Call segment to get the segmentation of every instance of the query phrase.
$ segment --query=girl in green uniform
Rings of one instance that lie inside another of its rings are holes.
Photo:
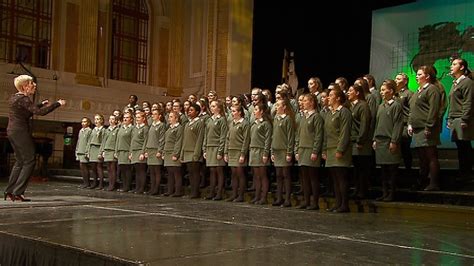
[[[196,103],[201,109],[201,110],[198,116],[203,123],[204,124],[204,128],[206,128],[206,126],[210,117],[209,108],[209,103],[207,98],[205,97],[201,97],[200,99],[196,101]],[[206,166],[206,160],[205,158],[201,159],[203,160],[200,165],[200,183],[199,187],[201,188],[205,188],[207,184],[208,169]]]
[[[180,156],[182,145],[183,127],[180,123],[179,113],[175,111],[170,111],[168,118],[169,127],[165,133],[165,142],[163,155],[164,163],[168,173],[168,191],[164,195],[166,196],[179,197],[183,196],[182,181],[182,174],[181,167]]]
[[[354,196],[356,198],[366,198],[368,190],[370,170],[373,157],[372,156],[373,151],[371,146],[372,142],[371,131],[371,120],[376,118],[371,115],[369,106],[366,100],[365,92],[362,86],[355,84],[349,87],[347,95],[350,102],[350,110],[352,113],[351,140],[352,147],[353,173],[355,187]]]
[[[324,132],[324,124],[323,119],[318,112],[316,95],[312,94],[305,94],[303,97],[302,106],[304,111],[299,126],[295,141],[295,158],[298,162],[298,166],[300,167],[300,175],[302,178],[303,193],[304,199],[298,207],[301,209],[319,210],[319,195],[320,185],[318,168],[320,167],[320,163]],[[313,195],[313,198],[311,202],[311,195]]]
[[[161,173],[163,164],[163,160],[162,158],[164,146],[164,140],[166,128],[164,121],[164,115],[161,111],[157,109],[152,109],[152,122],[149,128],[148,132],[148,136],[145,147],[145,156],[150,173],[151,184],[150,189],[147,194],[151,195],[155,195],[160,194]]]
[[[440,118],[443,104],[441,91],[437,84],[436,71],[433,66],[421,66],[417,71],[416,79],[419,85],[418,91],[414,94],[410,103],[410,112],[408,124],[408,133],[413,136],[414,147],[418,150],[420,162],[420,183],[424,180],[430,178],[430,184],[424,189],[428,191],[440,190],[439,181],[439,175],[440,167],[438,157],[438,152],[437,147],[440,143],[441,120]]]
[[[106,191],[111,191],[115,190],[115,186],[117,175],[117,160],[114,156],[117,137],[119,127],[117,126],[118,118],[114,115],[110,115],[109,120],[109,127],[106,129],[104,139],[101,146],[100,153],[103,157],[104,161],[107,165],[108,173],[108,179],[109,185]]]
[[[119,129],[117,135],[117,139],[115,149],[115,157],[117,158],[121,177],[122,177],[122,188],[118,191],[123,192],[128,192],[130,189],[132,175],[130,162],[129,155],[133,120],[132,113],[128,112],[124,112],[122,124]]]
[[[244,194],[246,187],[246,180],[244,170],[246,165],[250,139],[250,126],[248,122],[244,117],[244,107],[241,105],[234,105],[231,109],[231,113],[233,118],[229,126],[229,130],[227,134],[225,149],[224,154],[224,159],[231,168],[232,174],[232,197],[228,199],[228,201],[239,202],[243,202],[244,198]]]
[[[336,198],[335,205],[327,211],[342,213],[350,211],[348,204],[348,170],[352,163],[352,150],[350,140],[351,133],[352,113],[344,105],[346,99],[345,94],[342,90],[335,88],[330,91],[329,96],[329,102],[330,110],[327,114],[324,126],[325,138],[322,158],[326,158],[326,164],[329,174],[332,178],[334,183],[334,189]]]
[[[136,114],[136,124],[133,128],[132,132],[130,148],[130,153],[129,158],[135,170],[136,183],[136,187],[133,192],[138,194],[142,194],[144,192],[146,180],[146,171],[147,161],[145,157],[145,145],[147,141],[149,128],[147,124],[146,125],[147,120],[146,116],[144,112],[141,111]]]
[[[92,172],[93,184],[89,187],[92,189],[96,188],[98,185],[98,189],[103,189],[103,158],[100,152],[100,147],[102,143],[105,133],[104,122],[104,117],[100,114],[96,114],[94,117],[95,126],[91,133],[86,153],[89,160],[90,165]],[[99,179],[99,183],[97,183],[97,179]]]
[[[295,128],[295,122],[294,113],[289,99],[285,97],[277,101],[275,105],[275,115],[273,123],[273,135],[271,147],[271,159],[275,166],[277,182],[277,193],[276,198],[272,205],[275,206],[291,207],[290,194],[291,196],[291,178],[290,169],[292,165],[292,159],[294,150]],[[285,199],[283,202],[283,185],[285,189]]]
[[[473,106],[474,98],[474,85],[473,76],[470,70],[469,71],[467,61],[461,58],[457,58],[452,61],[450,74],[454,79],[450,94],[450,103],[451,103],[448,115],[448,126],[451,130],[451,138],[455,143],[458,149],[459,171],[464,180],[471,178],[472,166],[472,150],[471,141],[474,140],[474,110]]]
[[[87,117],[83,117],[81,120],[81,125],[82,127],[78,135],[78,140],[76,146],[75,152],[76,158],[80,163],[80,168],[81,174],[83,178],[83,184],[80,188],[87,188],[90,186],[89,175],[89,169],[88,165],[89,161],[87,155],[86,157],[87,145],[89,142],[90,136],[92,131],[90,127],[92,121]]]
[[[225,107],[222,102],[216,100],[211,102],[210,108],[212,115],[207,122],[203,146],[203,155],[206,160],[206,165],[210,171],[210,182],[209,193],[206,199],[218,200],[222,200],[223,196],[222,195],[224,187],[224,167],[226,164],[224,160],[224,150],[226,138],[228,130],[227,122],[224,114]]]
[[[267,196],[269,188],[269,181],[267,175],[267,167],[270,161],[269,158],[271,145],[272,131],[271,119],[267,110],[268,106],[265,102],[259,102],[253,107],[254,121],[251,126],[250,132],[250,143],[249,162],[249,166],[252,167],[255,183],[255,196],[252,200],[251,203],[263,205],[267,203]]]
[[[200,185],[200,179],[202,155],[202,145],[204,138],[205,128],[204,121],[199,118],[198,115],[201,111],[200,106],[195,103],[190,103],[188,110],[188,116],[189,122],[184,126],[183,137],[183,142],[180,156],[182,163],[186,164],[189,175],[191,190],[190,198],[192,199],[201,197],[199,189]]]
[[[376,163],[381,165],[381,174],[383,191],[383,195],[375,200],[393,201],[395,197],[396,183],[396,177],[399,164],[401,160],[401,154],[400,143],[402,135],[403,125],[403,113],[401,104],[395,100],[394,95],[397,88],[395,81],[391,80],[386,80],[382,83],[381,92],[383,98],[383,102],[378,108],[376,124],[373,145],[376,155]]]

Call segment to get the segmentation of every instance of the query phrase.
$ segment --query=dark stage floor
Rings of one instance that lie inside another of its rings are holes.
[[[471,221],[459,223],[454,216],[444,224],[414,215],[403,215],[402,211],[389,214],[375,213],[359,213],[335,214],[324,211],[312,211],[253,205],[246,203],[234,203],[136,195],[129,193],[107,192],[77,189],[77,185],[69,183],[47,182],[30,184],[27,196],[32,199],[32,203],[0,201],[0,256],[4,258],[29,247],[30,251],[22,251],[33,259],[41,257],[43,261],[53,261],[58,265],[103,265],[126,264],[159,265],[328,265],[351,264],[411,264],[474,265],[474,214]],[[42,250],[44,255],[34,255]],[[5,258],[2,265],[7,265]]]

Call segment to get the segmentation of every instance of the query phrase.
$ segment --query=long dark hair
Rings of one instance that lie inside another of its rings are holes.
[[[474,77],[472,73],[469,69],[468,67],[468,63],[465,59],[459,58],[458,58],[454,60],[458,60],[460,65],[465,67],[464,68],[463,75],[472,79],[474,79]]]
[[[270,121],[268,122],[272,123],[272,119],[270,115],[269,109],[267,104],[262,102],[260,102],[254,107],[258,107],[260,111],[261,109],[262,114],[262,118],[267,121]]]
[[[285,106],[285,114],[289,116],[290,117],[290,121],[293,129],[296,129],[295,113],[294,112],[291,105],[290,99],[286,97],[287,98],[283,98],[280,100]]]

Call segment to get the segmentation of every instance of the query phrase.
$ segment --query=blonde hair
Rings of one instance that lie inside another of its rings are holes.
[[[101,114],[96,114],[95,113],[94,118],[97,117],[99,117],[101,121],[102,124],[104,124],[104,116]]]
[[[33,79],[31,76],[27,75],[20,75],[14,79],[14,83],[15,87],[18,91],[23,92],[22,86],[26,83],[31,81],[32,83]]]

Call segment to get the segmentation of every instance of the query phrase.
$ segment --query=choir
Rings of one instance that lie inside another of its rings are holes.
[[[440,142],[440,135],[443,116],[448,110],[448,127],[452,133],[452,138],[458,147],[461,172],[468,180],[472,167],[470,156],[474,137],[474,118],[472,109],[474,82],[465,60],[459,58],[452,61],[451,74],[455,79],[448,98],[436,77],[436,69],[432,66],[419,66],[416,77],[419,87],[414,93],[408,89],[408,76],[404,73],[397,74],[394,80],[386,79],[377,91],[373,75],[360,76],[351,86],[345,77],[340,77],[325,90],[319,78],[311,77],[308,82],[308,88],[298,89],[294,99],[288,84],[278,85],[275,91],[275,103],[271,103],[269,91],[254,88],[248,96],[238,95],[220,99],[215,91],[210,91],[207,96],[201,98],[191,95],[182,103],[177,99],[172,102],[137,105],[138,96],[132,95],[123,112],[116,110],[110,115],[108,128],[104,128],[104,116],[95,114],[93,130],[89,118],[83,117],[78,138],[76,152],[84,182],[81,188],[94,188],[112,191],[117,188],[117,178],[121,178],[122,186],[119,191],[178,197],[184,196],[183,182],[190,181],[190,198],[201,198],[200,191],[210,181],[205,197],[208,200],[223,200],[228,175],[231,181],[232,194],[226,201],[243,202],[250,171],[254,195],[251,204],[267,204],[267,198],[273,178],[277,182],[272,206],[291,207],[292,179],[299,175],[302,197],[298,209],[318,210],[321,184],[325,184],[327,192],[335,191],[335,205],[327,210],[338,213],[349,212],[349,198],[364,199],[369,197],[369,189],[376,165],[380,166],[380,180],[383,194],[375,200],[392,201],[396,199],[397,176],[400,163],[410,172],[412,167],[411,146],[417,150],[420,160],[420,172],[415,182],[429,191],[441,189],[437,146]],[[103,178],[103,163],[107,165],[109,186],[104,189]],[[166,173],[167,190],[161,190],[162,175]],[[354,193],[349,195],[350,184],[354,184]],[[132,191],[132,178],[135,178],[135,187]],[[451,104],[447,111],[448,99]]]

